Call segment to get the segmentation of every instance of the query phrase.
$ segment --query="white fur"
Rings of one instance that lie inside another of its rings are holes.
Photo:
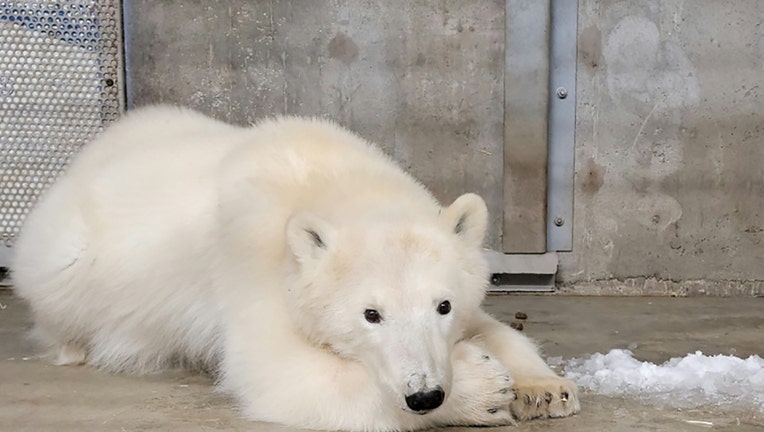
[[[579,410],[573,384],[554,376],[528,339],[480,311],[487,273],[480,249],[487,222],[486,206],[477,195],[465,194],[446,209],[375,147],[330,122],[290,118],[270,120],[248,128],[230,126],[190,111],[165,106],[135,110],[88,145],[29,215],[15,248],[12,270],[17,292],[32,305],[38,338],[59,355],[58,363],[85,363],[111,371],[150,372],[178,364],[198,366],[218,372],[221,388],[234,394],[250,418],[309,428],[361,430],[409,430],[438,425],[501,425],[522,418],[569,415]],[[411,412],[405,396],[438,388],[446,392],[444,405],[425,415]],[[378,310],[383,321],[370,324],[363,315],[366,309]],[[449,314],[438,314],[438,305],[447,300],[453,306]]]

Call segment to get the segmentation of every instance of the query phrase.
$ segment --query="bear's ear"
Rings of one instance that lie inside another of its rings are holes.
[[[322,219],[314,215],[305,213],[299,213],[294,215],[288,220],[286,230],[287,243],[292,253],[299,262],[304,264],[322,257],[325,252],[333,245],[335,239],[336,233],[335,229]]]
[[[485,203],[481,197],[472,193],[468,193],[459,197],[448,207],[444,209],[441,214],[441,218],[446,222],[447,226],[469,246],[474,247],[481,247],[483,242],[485,233],[487,226],[488,212]]]

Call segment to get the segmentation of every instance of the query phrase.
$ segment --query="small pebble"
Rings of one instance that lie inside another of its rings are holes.
[[[510,325],[510,327],[516,330],[521,331],[524,329],[523,324],[520,322],[512,322]]]
[[[518,312],[515,314],[515,318],[520,320],[524,320],[528,318],[527,314],[523,312]]]

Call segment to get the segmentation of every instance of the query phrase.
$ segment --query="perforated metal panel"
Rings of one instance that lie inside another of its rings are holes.
[[[0,0],[0,245],[11,246],[26,215],[41,194],[60,174],[80,147],[121,114],[123,103],[122,80],[120,0],[4,1]]]

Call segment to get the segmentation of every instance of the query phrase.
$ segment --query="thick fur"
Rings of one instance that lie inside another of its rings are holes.
[[[146,373],[181,364],[200,366],[217,372],[220,387],[234,395],[249,418],[308,428],[359,430],[411,430],[440,425],[505,425],[517,419],[566,416],[580,410],[576,387],[549,370],[531,341],[481,311],[488,271],[480,251],[488,217],[485,204],[477,195],[467,194],[442,208],[429,192],[369,143],[329,122],[292,118],[269,120],[248,128],[233,127],[188,110],[155,106],[132,112],[89,144],[29,215],[15,248],[13,276],[18,294],[31,304],[38,338],[52,350],[59,364],[84,363],[110,371]],[[446,396],[440,408],[413,411],[406,396],[442,390]],[[378,311],[379,323],[367,320],[367,310]]]

